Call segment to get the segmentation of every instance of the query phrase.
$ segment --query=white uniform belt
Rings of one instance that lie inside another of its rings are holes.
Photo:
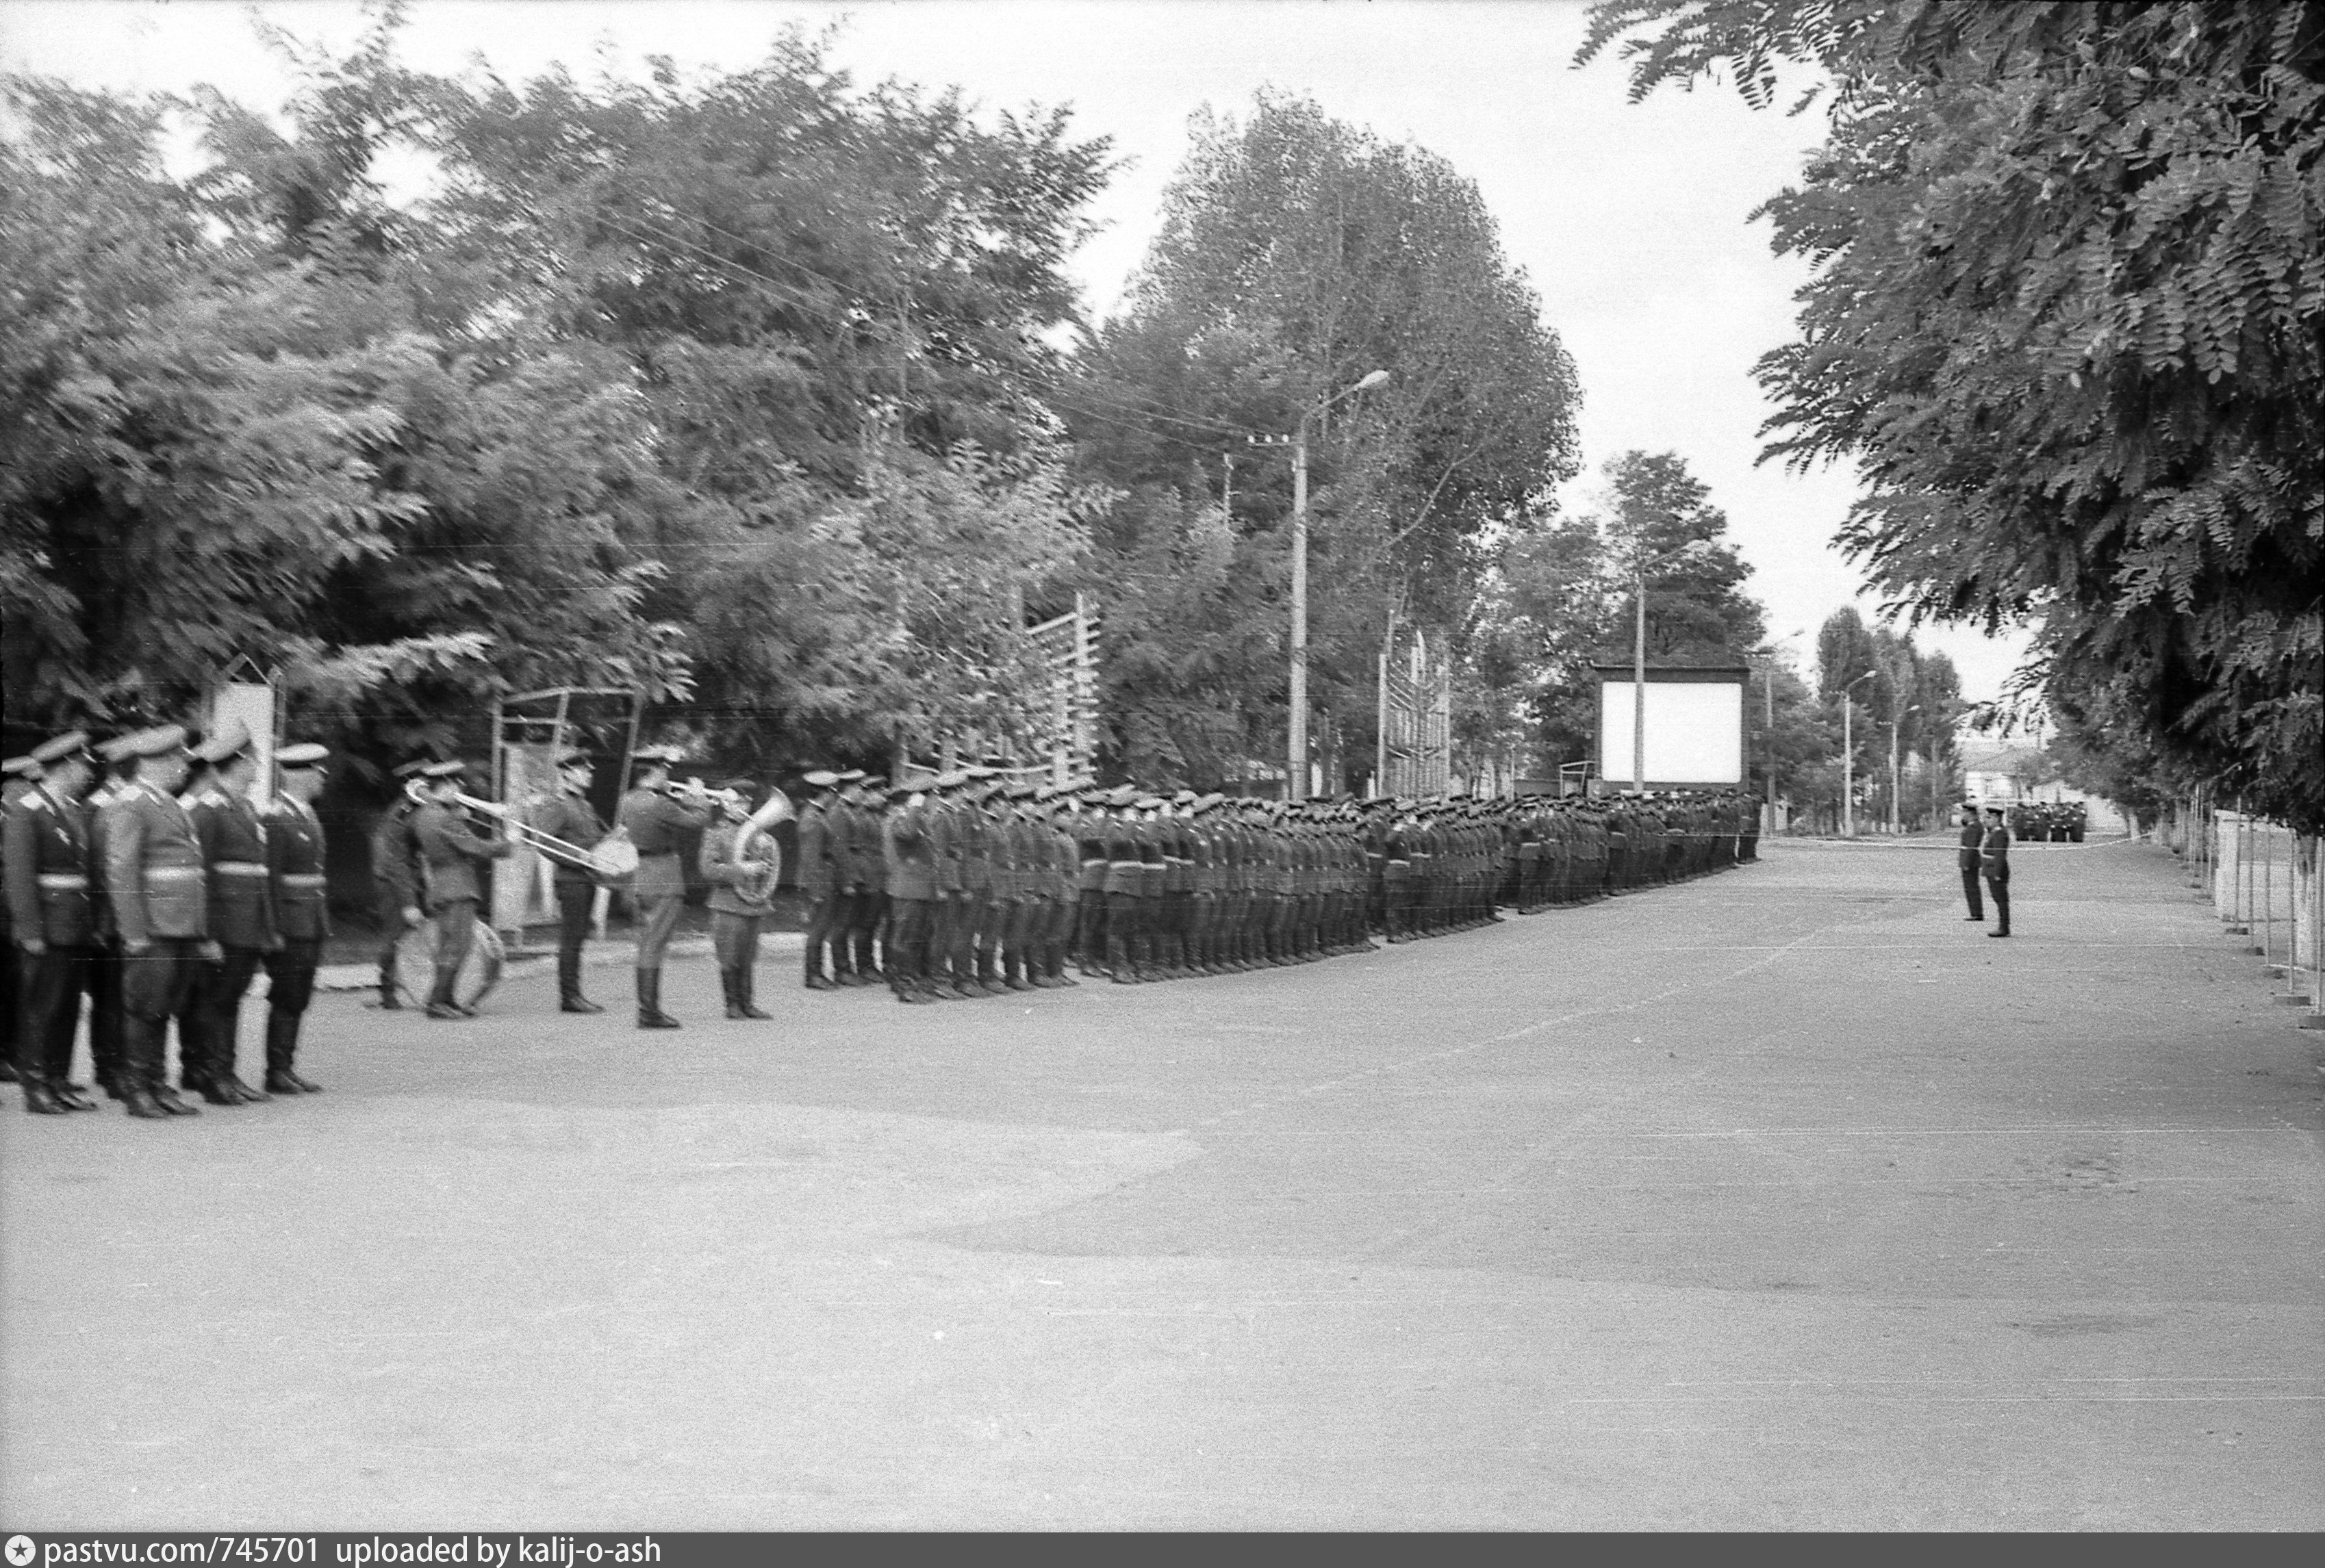
[[[283,873],[280,879],[283,885],[290,887],[321,887],[327,884],[327,877],[321,873]]]
[[[38,877],[38,885],[42,888],[63,890],[84,890],[88,886],[88,880],[86,875],[76,873],[41,873]]]
[[[213,863],[210,869],[221,874],[243,876],[265,876],[269,874],[269,868],[262,862],[230,861],[221,861]]]
[[[207,875],[205,868],[199,866],[149,866],[143,869],[143,877],[148,881],[178,881],[201,879]]]

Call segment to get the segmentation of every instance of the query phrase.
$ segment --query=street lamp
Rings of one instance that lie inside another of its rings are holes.
[[[1785,644],[1806,634],[1803,627],[1769,643],[1764,666],[1764,724],[1762,751],[1762,763],[1765,778],[1766,807],[1765,831],[1773,835],[1775,829],[1776,786],[1773,759],[1773,679],[1776,666],[1776,650]]]
[[[1644,757],[1645,659],[1645,574],[1650,568],[1662,567],[1687,558],[1700,556],[1711,548],[1708,540],[1697,540],[1654,558],[1641,557],[1634,562],[1635,620],[1635,634],[1634,734],[1632,794],[1644,796]]]
[[[1853,703],[1850,694],[1855,685],[1873,678],[1877,671],[1870,670],[1845,684],[1843,690],[1844,730],[1844,768],[1843,837],[1855,837],[1853,801]]]
[[[1899,753],[1899,734],[1903,717],[1922,710],[1919,704],[1909,706],[1900,713],[1893,715],[1890,753],[1891,793],[1889,803],[1889,832],[1893,836],[1901,831],[1899,802],[1901,785]]]
[[[1294,506],[1292,540],[1286,800],[1304,799],[1308,792],[1308,702],[1307,549],[1308,433],[1310,420],[1342,399],[1388,382],[1391,373],[1377,369],[1303,412],[1290,440],[1294,464]],[[1249,437],[1246,441],[1255,446],[1282,445],[1286,438]]]

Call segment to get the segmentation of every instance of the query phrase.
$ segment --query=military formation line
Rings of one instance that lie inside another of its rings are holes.
[[[820,992],[885,985],[901,1003],[924,1005],[1106,980],[1128,985],[1292,964],[1428,937],[1718,871],[1757,858],[1755,805],[1734,791],[1616,797],[1276,801],[1122,786],[1035,783],[983,765],[893,781],[857,770],[809,772],[798,785],[796,883],[804,903],[803,987]],[[324,829],[314,809],[330,755],[320,743],[276,751],[277,789],[254,805],[259,764],[247,733],[231,724],[207,737],[168,724],[115,737],[100,747],[75,731],[9,761],[0,872],[11,947],[0,1015],[12,1038],[0,1064],[36,1114],[98,1108],[72,1075],[86,995],[88,1053],[97,1088],[141,1119],[196,1114],[179,1089],[224,1107],[318,1092],[296,1068],[301,1032],[328,936]],[[777,895],[775,841],[761,829],[789,798],[747,779],[677,781],[681,752],[643,749],[610,828],[589,804],[595,763],[578,749],[557,755],[558,790],[510,809],[468,797],[460,762],[418,759],[400,770],[406,791],[374,832],[382,1008],[404,1007],[403,939],[425,928],[430,984],[418,1011],[446,1022],[476,1017],[458,985],[480,930],[486,866],[514,853],[513,819],[550,858],[559,914],[559,1008],[576,1014],[605,1011],[582,991],[583,951],[608,872],[607,844],[629,848],[620,882],[635,911],[636,1027],[681,1028],[662,1004],[662,967],[690,884],[681,857],[691,848],[708,898],[727,1019],[757,1019],[758,942]],[[261,970],[269,975],[260,1085],[237,1070],[242,1003]],[[173,1023],[179,1065],[174,1087],[167,1069]]]

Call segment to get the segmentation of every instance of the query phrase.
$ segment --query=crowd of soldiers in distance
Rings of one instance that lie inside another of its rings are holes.
[[[1504,906],[1525,915],[1699,875],[1757,858],[1756,805],[1737,791],[1657,792],[1641,798],[1343,798],[1292,804],[1229,796],[1014,781],[994,768],[968,768],[900,784],[852,773],[811,773],[799,825],[799,884],[807,904],[803,982],[811,990],[886,983],[899,1001],[919,1004],[1077,984],[1069,969],[1125,985],[1292,964],[1441,935],[1494,922]]]

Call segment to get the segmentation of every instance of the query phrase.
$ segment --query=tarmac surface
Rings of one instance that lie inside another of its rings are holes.
[[[675,963],[664,988],[682,1032],[555,1013],[546,974],[512,976],[468,1024],[376,1011],[353,992],[319,997],[301,1067],[328,1093],[175,1121],[0,1115],[0,1520],[9,1528],[386,1529],[922,1527],[2302,1529],[2325,1526],[2325,1036],[2303,1031],[2163,853],[2121,841],[2018,849],[2013,939],[1965,924],[1948,844],[1766,843],[1760,863],[1683,885],[1295,969],[903,1009],[877,991],[802,993],[788,955],[762,966],[776,1022],[719,1022],[710,964]]]

